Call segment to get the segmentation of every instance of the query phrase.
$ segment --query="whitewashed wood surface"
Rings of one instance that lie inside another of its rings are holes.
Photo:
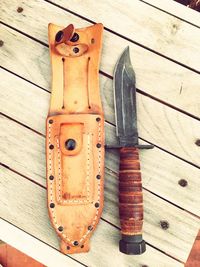
[[[200,104],[199,89],[200,82],[198,49],[200,42],[197,16],[185,11],[182,6],[177,5],[177,19],[169,4],[168,8],[154,0],[152,2],[153,7],[143,1],[94,1],[64,1],[60,0],[52,1],[35,0],[27,1],[16,0],[10,1],[2,0],[1,5],[1,17],[3,24],[0,29],[3,45],[0,49],[0,60],[2,68],[0,74],[1,85],[0,96],[0,130],[1,143],[0,156],[2,164],[0,182],[0,217],[5,220],[0,222],[14,233],[5,240],[31,256],[50,266],[43,258],[44,251],[50,252],[53,246],[52,259],[60,260],[59,267],[84,265],[101,267],[118,266],[179,267],[185,262],[199,228],[200,184],[199,160],[200,149],[195,143],[200,137],[199,109]],[[118,153],[112,150],[106,151],[105,188],[105,206],[101,221],[91,241],[91,253],[63,257],[58,251],[58,240],[49,222],[46,206],[45,171],[45,122],[49,104],[51,80],[49,56],[47,44],[47,24],[51,22],[63,25],[74,23],[76,27],[90,26],[91,22],[101,21],[105,26],[100,81],[101,93],[106,119],[106,142],[111,143],[116,141],[115,135],[112,84],[111,76],[117,59],[125,47],[129,44],[131,51],[131,56],[137,79],[138,119],[139,133],[141,140],[153,143],[157,146],[153,150],[141,151],[141,160],[143,179],[145,210],[144,237],[148,244],[146,253],[138,257],[124,255],[118,252],[119,228],[117,201]],[[32,246],[24,248],[16,240],[19,230],[25,242],[32,242],[42,248],[36,258],[36,251],[32,252]],[[169,229],[163,230],[160,225],[161,220],[169,221]],[[189,184],[182,188],[178,183],[180,179],[185,179]],[[22,14],[16,11],[19,6],[23,8]],[[10,227],[6,220],[14,225]],[[41,246],[41,240],[45,245]]]

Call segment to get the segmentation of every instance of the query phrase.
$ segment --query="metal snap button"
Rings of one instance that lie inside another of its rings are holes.
[[[76,141],[73,139],[68,139],[65,143],[65,147],[67,150],[71,150],[70,151],[75,149],[76,145]]]

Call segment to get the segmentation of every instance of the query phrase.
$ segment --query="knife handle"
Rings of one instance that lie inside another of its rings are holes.
[[[120,240],[119,247],[120,251],[126,254],[135,254],[133,255],[141,254],[146,251],[145,242],[142,238],[143,212],[143,202],[142,185],[140,167],[139,156],[139,152],[138,148],[132,147],[124,147],[120,149],[120,158],[119,181],[119,212],[121,227],[122,239]]]

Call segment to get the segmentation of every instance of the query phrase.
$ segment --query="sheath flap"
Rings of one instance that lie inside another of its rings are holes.
[[[103,119],[100,115],[88,114],[67,114],[48,117],[47,123],[47,131],[48,135],[47,142],[47,155],[48,185],[48,195],[49,211],[52,222],[58,233],[63,240],[72,246],[76,240],[80,244],[84,242],[95,228],[102,211],[103,201],[103,179],[100,178],[103,171],[104,146],[103,129]]]

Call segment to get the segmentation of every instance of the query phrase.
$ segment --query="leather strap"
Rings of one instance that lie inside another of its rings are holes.
[[[87,252],[89,249],[89,239],[92,233],[95,229],[102,213],[103,203],[104,163],[104,122],[103,111],[100,98],[98,74],[102,39],[102,34],[103,28],[102,24],[96,24],[87,28],[75,29],[72,24],[65,28],[49,24],[49,39],[50,53],[52,68],[52,92],[49,113],[47,120],[46,146],[48,202],[49,214],[52,224],[61,240],[61,251],[64,253],[72,253]]]

